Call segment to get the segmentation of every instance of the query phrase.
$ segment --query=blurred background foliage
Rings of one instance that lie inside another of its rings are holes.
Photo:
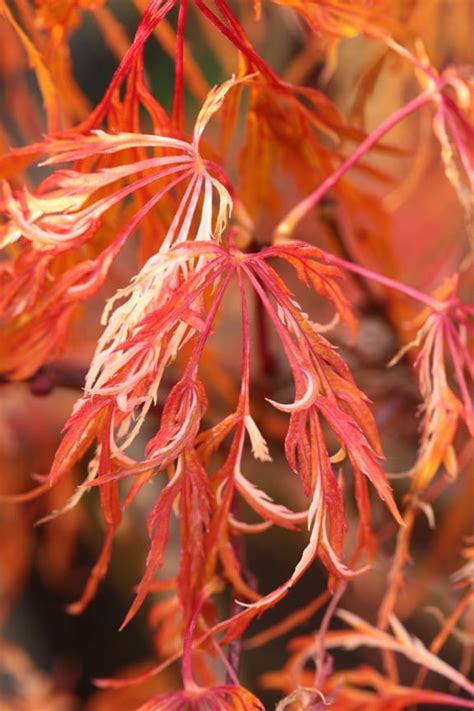
[[[86,496],[83,505],[40,527],[32,524],[65,501],[85,472],[77,472],[43,499],[23,504],[3,502],[0,508],[0,709],[67,711],[82,708],[87,711],[130,710],[158,690],[180,685],[174,669],[144,685],[123,691],[96,691],[89,679],[146,666],[155,646],[148,623],[154,611],[150,602],[123,632],[117,631],[144,565],[147,543],[144,522],[159,484],[147,488],[119,529],[108,577],[88,609],[78,618],[65,613],[64,606],[79,595],[100,547],[102,528],[93,495]],[[361,173],[354,178],[362,190],[369,190],[379,198],[372,211],[359,219],[356,232],[329,199],[321,210],[317,222],[305,220],[298,236],[329,249],[340,249],[340,229],[353,229],[344,242],[370,266],[428,291],[456,268],[466,231],[463,211],[445,175],[427,116],[416,114],[389,133],[388,142],[401,150],[373,153],[369,163],[386,179],[374,180]],[[264,2],[262,17],[257,22],[250,0],[231,3],[260,54],[289,81],[321,89],[349,118],[351,123],[368,131],[415,93],[416,81],[397,56],[388,54],[383,45],[362,35],[339,40],[316,34],[310,36],[290,8]],[[352,297],[362,315],[356,343],[349,344],[341,328],[336,341],[358,384],[371,399],[387,458],[387,471],[394,474],[408,470],[415,460],[418,444],[416,409],[421,404],[409,356],[387,371],[387,362],[413,334],[405,303],[389,302],[375,289],[351,285]],[[425,516],[419,515],[414,528],[412,560],[395,610],[416,636],[430,640],[439,629],[440,621],[429,609],[450,610],[453,593],[448,577],[463,563],[458,554],[465,536],[472,533],[473,472],[470,476],[460,476],[437,499],[435,532]],[[4,494],[29,489],[32,473],[46,474],[77,392],[59,385],[43,396],[37,380],[20,384],[1,384],[0,416],[1,490]],[[130,41],[146,2],[142,0],[113,0],[109,2],[76,2],[67,42],[82,104],[91,108],[101,99],[118,62],[109,42],[104,41],[104,24],[116,17]],[[415,36],[421,36],[434,67],[474,64],[472,33],[474,22],[472,0],[406,0],[397,4]],[[8,24],[0,16],[0,120],[6,131],[0,137],[0,148],[39,140],[46,127],[40,111],[23,101],[25,94],[35,96],[39,107],[38,86],[18,40]],[[261,593],[277,587],[296,563],[305,536],[275,529],[249,539],[247,548],[248,568],[258,577]],[[210,87],[237,70],[235,51],[192,10],[186,37],[197,64]],[[397,528],[392,521],[381,533],[381,551],[373,570],[353,582],[343,605],[364,616],[383,596]],[[260,694],[269,710],[282,694],[258,688],[262,673],[284,666],[289,635],[285,634],[255,650],[250,640],[242,671],[242,683]],[[305,606],[326,589],[326,575],[316,563],[288,597],[253,625],[247,635],[250,639]],[[213,339],[224,372],[216,388],[225,406],[226,391],[237,387],[237,374],[233,341],[239,309],[230,296],[224,321]],[[173,65],[164,36],[150,40],[145,53],[148,80],[153,93],[168,110],[171,104]],[[253,476],[276,499],[298,510],[305,505],[283,458],[276,457],[270,468],[252,464]],[[105,296],[104,291],[87,309],[63,357],[84,370],[95,347],[100,309]],[[270,388],[279,402],[291,400],[291,381],[272,342],[267,344],[275,359],[273,372],[254,374],[263,395]],[[374,661],[377,652],[363,649],[352,653],[334,651],[335,668]],[[274,178],[290,207],[298,189],[281,171]],[[277,221],[272,211],[255,212],[260,235],[268,232]],[[460,642],[452,637],[443,651],[452,666],[459,666]],[[282,440],[282,424],[278,418],[267,423],[269,442]],[[199,104],[194,97],[187,96],[187,130],[191,130]],[[472,443],[460,441],[462,467],[472,466]],[[70,2],[36,3],[48,23],[48,6],[60,13]],[[129,267],[127,254],[108,289],[122,283]],[[297,629],[302,634],[316,628],[321,618],[320,610]],[[176,529],[166,569],[172,570],[178,538]],[[449,689],[443,679],[432,677],[430,688]],[[402,663],[402,672],[410,684],[413,668]],[[314,311],[315,302],[302,295],[303,307]],[[393,479],[394,490],[404,491],[404,479]],[[41,171],[30,169],[30,180],[36,183]],[[172,27],[177,19],[173,10],[168,18]],[[22,2],[10,7],[18,16]]]

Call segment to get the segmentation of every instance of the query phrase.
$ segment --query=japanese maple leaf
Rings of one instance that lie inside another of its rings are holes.
[[[63,345],[74,312],[78,304],[88,299],[102,287],[118,254],[129,237],[149,213],[163,198],[182,186],[178,203],[164,233],[160,247],[162,251],[193,236],[198,240],[219,239],[232,208],[232,200],[228,190],[213,174],[214,168],[200,156],[200,141],[207,122],[221,104],[225,94],[233,84],[232,80],[211,93],[198,116],[192,143],[165,136],[96,133],[90,136],[49,141],[46,147],[55,154],[47,163],[53,165],[65,161],[89,161],[112,155],[129,155],[134,149],[158,151],[160,155],[140,159],[131,163],[85,173],[77,171],[56,171],[32,194],[25,188],[15,192],[4,181],[3,223],[0,227],[0,242],[8,251],[16,244],[21,250],[20,255],[1,264],[0,278],[2,283],[2,318],[5,336],[2,340],[0,370],[15,378],[27,377]],[[132,195],[152,187],[152,191],[138,202],[139,208],[117,233],[108,231],[109,244],[103,248],[99,239],[101,222],[111,210]],[[85,247],[97,254],[91,258],[85,258]],[[218,203],[216,216],[213,207],[216,196]],[[51,279],[52,269],[59,272]]]

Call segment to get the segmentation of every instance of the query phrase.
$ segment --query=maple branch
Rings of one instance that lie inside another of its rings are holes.
[[[320,690],[327,678],[332,673],[332,659],[327,654],[326,649],[325,638],[327,633],[335,611],[347,587],[347,582],[341,581],[334,592],[326,610],[318,633],[317,650],[315,655],[316,667],[314,686],[316,690]]]
[[[308,196],[294,207],[290,211],[278,225],[274,233],[275,242],[288,239],[293,233],[297,225],[310,210],[318,204],[323,197],[359,160],[395,126],[411,114],[432,101],[435,92],[440,92],[446,81],[440,79],[434,86],[430,86],[426,91],[420,94],[386,119],[373,131],[365,139],[351,155]]]
[[[175,71],[175,83],[173,96],[172,115],[177,127],[182,131],[184,120],[184,37],[187,6],[187,0],[181,0],[178,17],[178,24],[176,38]]]
[[[410,558],[411,542],[418,513],[423,512],[428,516],[426,506],[430,508],[432,503],[438,498],[444,490],[449,478],[440,479],[424,493],[423,501],[418,494],[409,497],[404,513],[405,526],[400,528],[397,537],[392,565],[388,573],[388,585],[378,611],[377,627],[384,631],[388,629],[390,617],[395,611],[398,597],[404,586],[404,570]],[[430,652],[434,654],[438,653],[456,622],[464,609],[461,602],[442,630],[433,641],[430,647]],[[395,682],[398,678],[398,668],[393,650],[383,649],[382,654],[384,666],[391,680]],[[413,686],[420,689],[427,671],[422,666]],[[467,446],[461,453],[460,471],[470,458],[469,454],[470,450]],[[403,615],[408,617],[408,611]]]
[[[241,294],[242,340],[242,388],[240,400],[244,414],[248,413],[249,403],[250,351],[250,334],[248,308],[242,276],[240,269],[237,273],[237,278]],[[235,531],[230,541],[244,581],[253,590],[257,589],[256,581],[248,569],[246,540],[241,532]],[[228,653],[229,669],[226,676],[226,683],[233,683],[233,674],[238,678],[239,674],[242,645],[242,637],[240,633],[229,645]],[[241,519],[241,508],[238,492],[234,491],[232,495],[231,507],[232,513],[236,519]],[[230,618],[238,615],[241,610],[239,603],[233,598],[230,607]]]
[[[411,537],[415,521],[417,515],[417,511],[411,503],[404,515],[404,526],[400,528],[397,535],[397,539],[393,562],[388,575],[388,585],[380,606],[378,612],[377,627],[385,632],[389,627],[390,617],[393,613],[395,606],[397,597],[403,587],[404,579],[404,569],[409,558],[410,554],[410,549]],[[398,683],[398,671],[397,664],[393,650],[383,649],[382,652],[383,662],[387,673],[392,682]]]
[[[27,378],[21,380],[17,379],[13,379],[6,373],[0,373],[0,385],[28,384],[30,389],[31,394],[40,397],[49,395],[57,388],[82,391],[85,383],[88,370],[88,367],[64,361],[52,361],[41,366],[37,371]],[[165,388],[168,389],[172,388],[176,382],[174,378],[165,374],[162,381]]]
[[[258,352],[260,363],[260,368],[262,380],[267,381],[275,374],[278,364],[277,360],[272,351],[269,344],[268,321],[268,317],[262,302],[255,294],[255,315],[257,327],[256,332]]]
[[[253,590],[257,591],[257,585],[256,580],[247,567],[247,549],[245,536],[241,533],[237,533],[232,539],[232,546],[242,572],[242,576],[246,584]],[[233,674],[238,678],[239,676],[242,647],[242,636],[238,635],[229,645],[227,656],[233,675],[229,669],[226,676],[226,683],[234,683]],[[236,600],[232,599],[229,618],[234,616],[241,612],[242,608]],[[233,514],[236,518],[240,518],[240,508],[238,499],[235,496],[232,505]]]
[[[450,616],[445,622],[440,631],[433,640],[428,650],[433,654],[437,655],[452,632],[456,624],[474,600],[474,589],[469,589],[465,595],[460,601]],[[419,688],[423,685],[428,672],[427,667],[421,667],[412,686]]]
[[[87,372],[87,368],[78,364],[56,361],[42,365],[38,370],[25,380],[21,381],[11,379],[8,373],[0,373],[0,384],[11,384],[21,382],[28,383],[31,393],[37,396],[44,396],[49,395],[56,387],[77,390],[83,390]]]
[[[206,18],[229,40],[268,80],[276,84],[280,83],[277,75],[271,68],[253,49],[244,34],[242,29],[226,4],[221,0],[217,0],[216,4],[231,27],[223,23],[221,19],[210,10],[202,0],[195,0],[195,4]]]
[[[368,269],[343,259],[334,255],[328,255],[329,261],[353,273],[373,281],[377,282],[382,285],[400,292],[413,299],[423,303],[435,311],[441,310],[445,308],[445,303],[401,282]]]

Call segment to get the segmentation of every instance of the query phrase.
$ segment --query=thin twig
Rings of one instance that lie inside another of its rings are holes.
[[[45,364],[29,377],[22,382],[10,377],[7,373],[0,373],[0,384],[10,384],[24,382],[28,384],[32,394],[38,396],[44,396],[48,395],[57,387],[75,390],[83,390],[87,372],[87,368],[78,364],[59,361]]]

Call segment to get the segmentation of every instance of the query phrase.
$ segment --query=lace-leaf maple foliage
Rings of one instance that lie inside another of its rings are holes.
[[[119,689],[143,682],[181,659],[183,689],[152,696],[140,709],[264,709],[263,704],[239,677],[239,662],[254,620],[285,598],[319,560],[328,592],[262,634],[260,644],[291,631],[329,603],[316,633],[291,642],[285,669],[264,675],[261,684],[286,694],[277,708],[362,708],[408,708],[420,703],[467,707],[473,690],[464,673],[437,657],[445,636],[425,645],[406,631],[394,614],[410,554],[415,519],[422,510],[433,525],[433,503],[462,475],[466,460],[465,432],[474,433],[472,344],[474,309],[461,298],[471,259],[468,246],[457,249],[456,274],[441,274],[431,294],[404,283],[387,229],[391,217],[380,191],[397,181],[382,160],[407,160],[406,146],[380,141],[400,123],[419,114],[430,117],[444,171],[463,208],[467,232],[472,231],[474,167],[473,72],[430,59],[420,36],[420,21],[439,23],[437,3],[422,12],[417,3],[322,0],[236,3],[181,0],[135,1],[140,17],[132,39],[106,2],[0,2],[0,27],[12,44],[12,66],[36,74],[37,93],[19,83],[23,116],[45,115],[43,128],[34,120],[21,120],[22,146],[11,149],[10,122],[2,126],[0,248],[1,317],[0,368],[4,382],[29,381],[33,391],[36,375],[70,353],[77,324],[90,318],[91,306],[120,284],[104,306],[99,335],[81,393],[65,426],[49,472],[39,486],[10,501],[46,496],[80,471],[84,478],[71,497],[42,517],[44,524],[80,505],[85,494],[96,490],[105,532],[102,549],[78,600],[67,611],[79,615],[91,602],[108,571],[117,530],[145,490],[154,492],[146,523],[149,544],[144,570],[122,625],[130,623],[147,598],[153,598],[149,621],[161,661],[136,678],[98,680],[98,685]],[[407,473],[411,482],[395,501],[371,404],[347,365],[363,315],[363,297],[378,309],[401,345],[398,357],[419,379],[421,433],[417,458]],[[328,76],[337,70],[339,50],[355,39],[382,52],[361,76],[358,108],[367,106],[376,80],[391,60],[412,97],[369,132],[348,112],[346,117],[320,86],[295,80],[315,46]],[[102,98],[93,109],[75,79],[69,39],[87,15],[96,23],[118,65]],[[288,578],[265,594],[246,563],[245,544],[274,525],[285,530],[289,540],[302,531],[307,539]],[[337,613],[352,630],[331,630],[336,605],[349,586],[361,584],[381,564],[386,566],[387,587],[364,621],[353,612]],[[287,77],[262,56],[255,27],[267,30],[270,16],[299,34],[301,49]],[[145,50],[155,37],[175,61],[171,106],[161,105],[151,88]],[[326,650],[366,645],[381,650],[381,665],[333,669]],[[261,482],[280,473],[274,455],[285,457],[291,496],[277,502]],[[194,33],[198,25],[224,81],[210,89]],[[281,403],[270,374],[273,357],[293,384],[293,400]],[[473,594],[458,585],[462,595],[444,628],[448,637],[459,620],[467,620]],[[232,319],[232,350],[240,353],[238,375],[226,370],[222,332]],[[457,695],[423,687],[426,668],[445,677],[460,689]],[[419,667],[417,685],[399,680],[395,652]],[[27,171],[33,163],[48,175],[35,182]],[[180,548],[174,568],[165,563],[171,546]],[[396,547],[387,554],[387,530]],[[227,590],[235,603],[223,604]],[[6,107],[15,115],[14,99]]]

